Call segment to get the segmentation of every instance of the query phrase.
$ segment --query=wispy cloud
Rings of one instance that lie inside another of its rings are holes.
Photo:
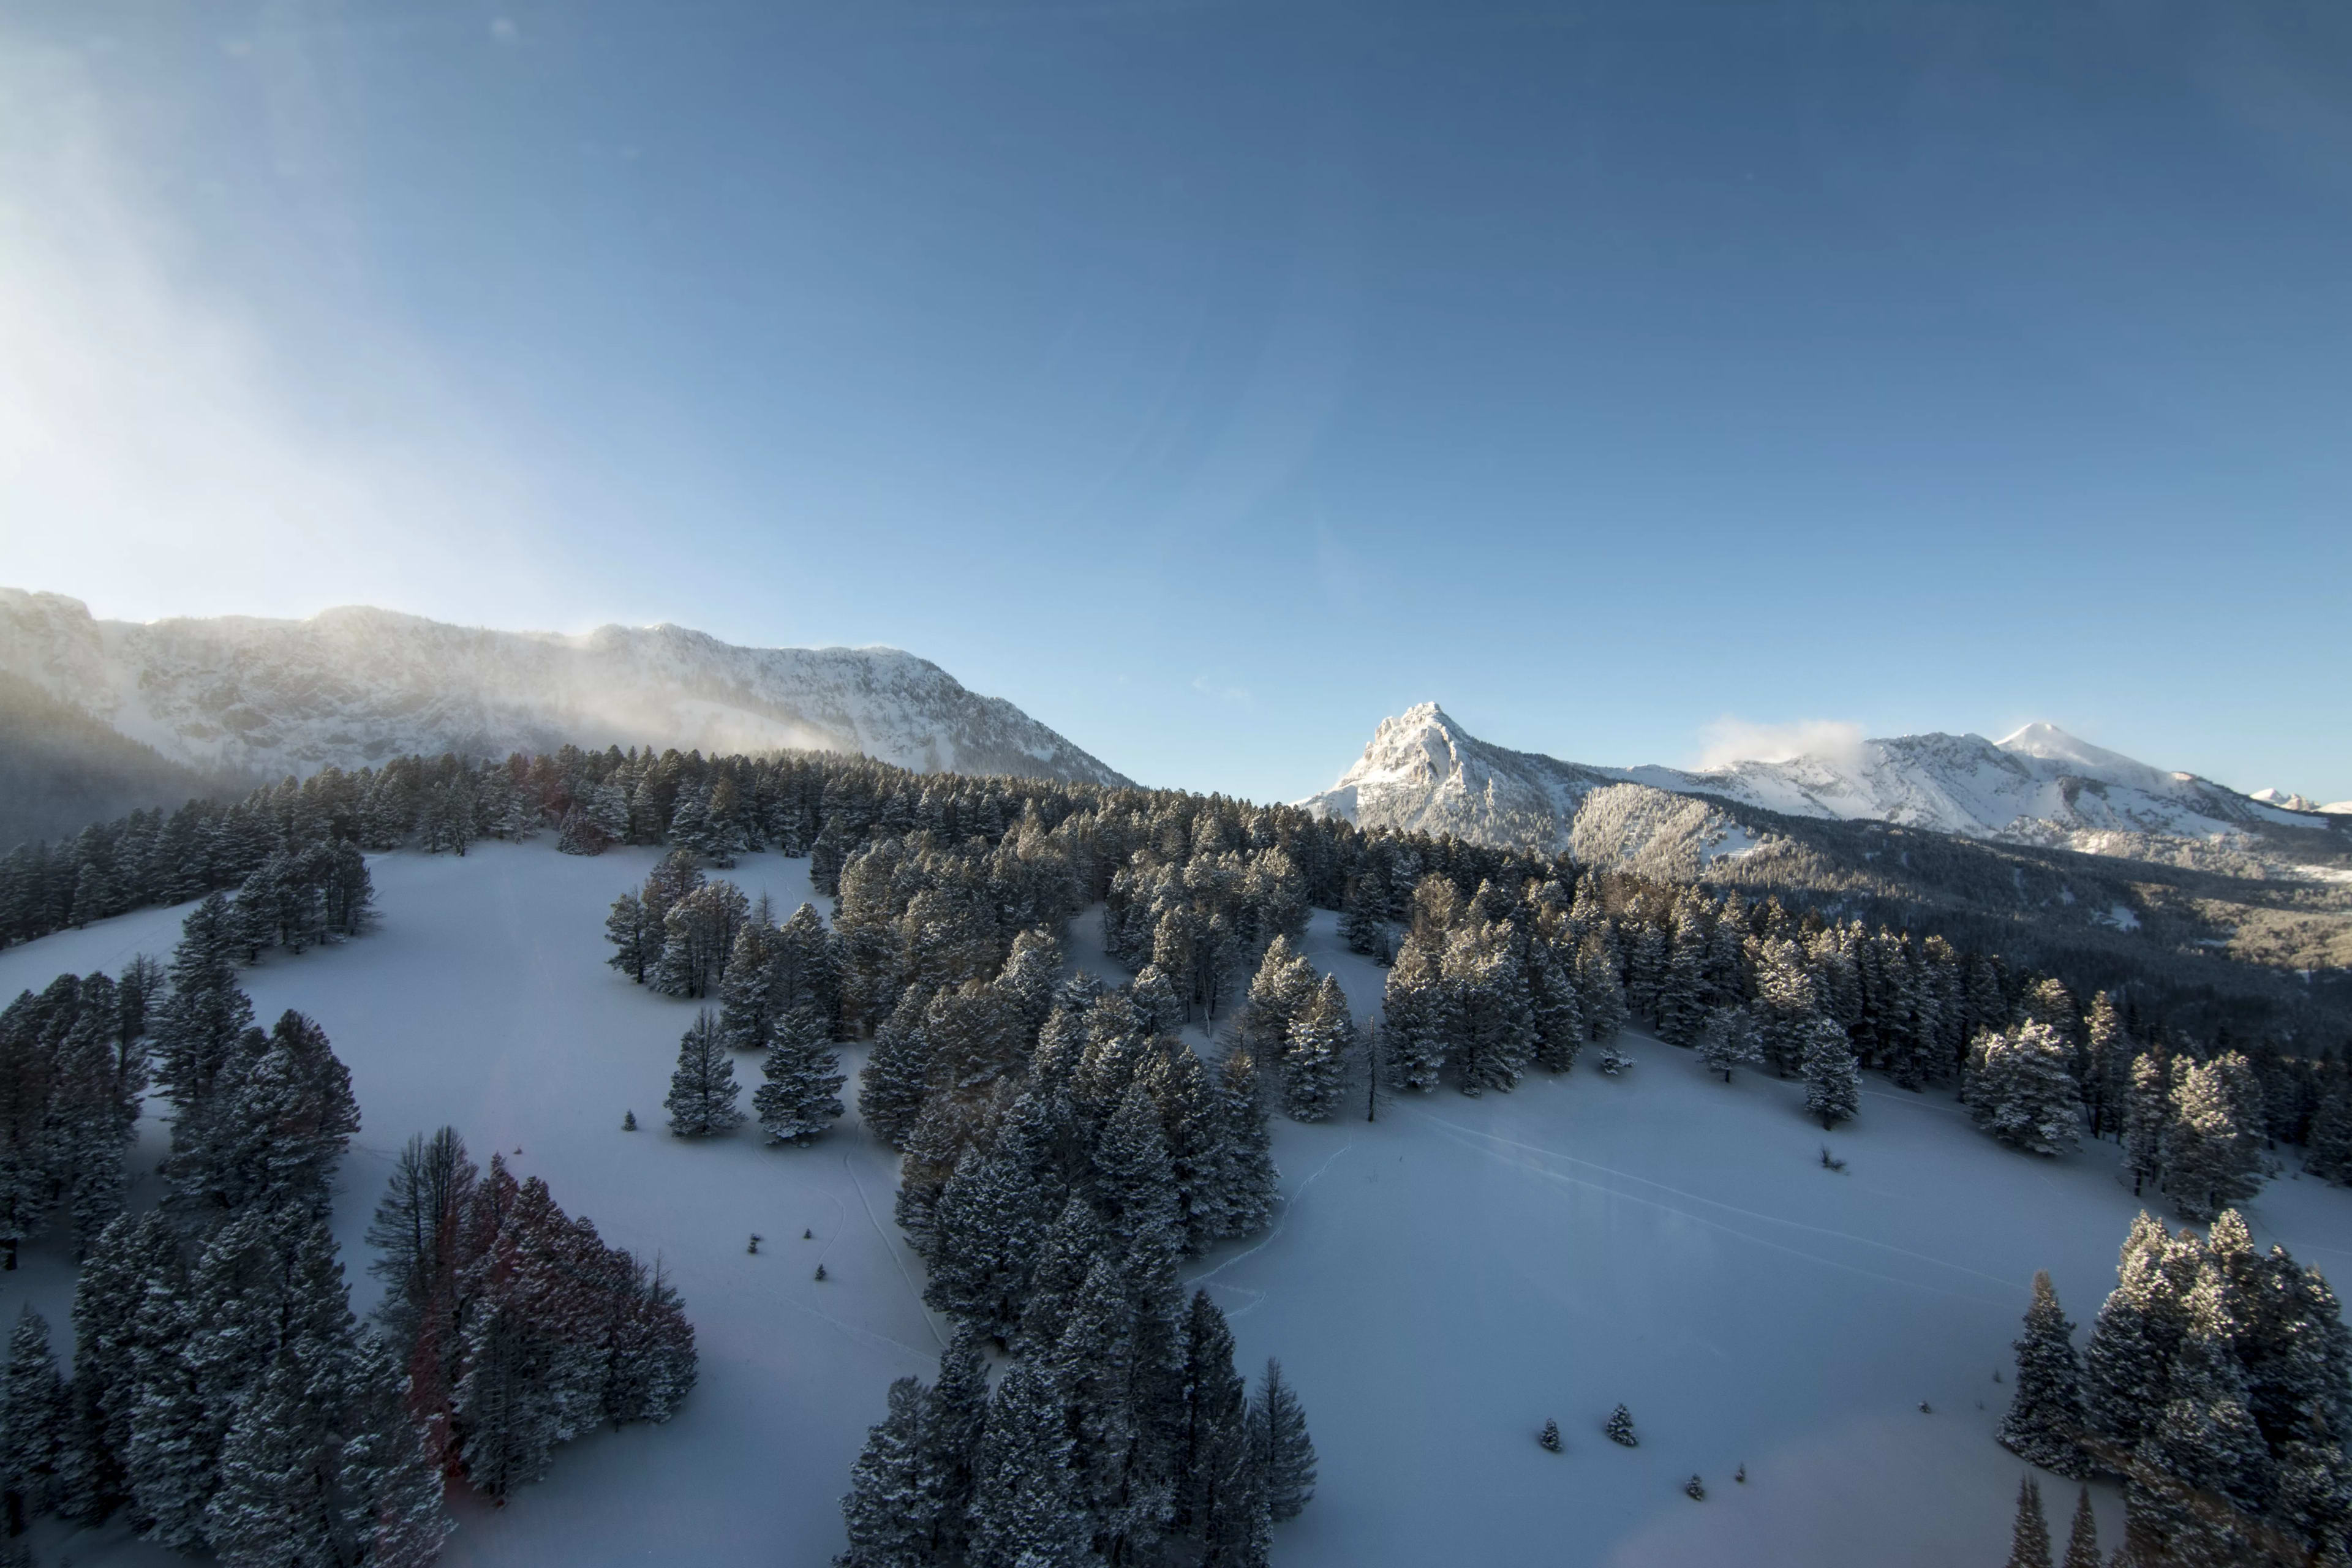
[[[1193,690],[1225,702],[1247,708],[1254,705],[1254,695],[1248,688],[1213,681],[1207,675],[1196,675],[1190,683]]]
[[[140,176],[141,161],[78,55],[0,34],[0,91],[13,133],[0,142],[0,583],[79,593],[103,612],[137,616],[236,609],[282,614],[358,598],[488,616],[500,586],[509,596],[541,577],[523,486],[415,349],[331,312],[338,352],[299,355],[268,315],[261,284],[205,267],[168,205]],[[303,133],[303,178],[320,174],[316,125]],[[257,81],[258,98],[279,106],[290,89]],[[252,69],[299,71],[264,49]],[[545,600],[525,591],[526,614]]]
[[[1738,761],[1781,762],[1801,756],[1812,756],[1837,762],[1850,761],[1859,753],[1864,738],[1861,725],[1850,721],[1816,719],[1780,722],[1763,722],[1727,715],[1711,721],[1702,731],[1698,765],[1703,768],[1721,767]]]

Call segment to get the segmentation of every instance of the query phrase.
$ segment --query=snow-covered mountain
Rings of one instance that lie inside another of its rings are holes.
[[[937,666],[895,648],[742,648],[680,626],[604,627],[582,637],[466,628],[370,607],[337,608],[299,622],[236,617],[132,623],[96,620],[79,600],[0,587],[0,669],[21,677],[174,760],[214,772],[266,777],[372,763],[402,753],[497,755],[577,743],[755,751],[791,747],[858,752],[905,767],[1121,784],[1122,775],[1004,700],[971,693]]]
[[[1360,759],[1330,788],[1301,804],[1370,826],[1445,833],[1492,842],[1564,847],[1588,830],[1583,818],[1601,801],[1621,816],[1628,802],[1609,786],[1633,784],[1675,795],[1707,795],[1792,816],[1877,821],[1979,838],[2129,854],[2150,839],[2224,843],[2268,827],[2325,828],[2327,817],[2258,800],[2192,774],[2163,772],[2038,722],[1995,742],[1979,735],[1934,733],[1864,741],[1842,755],[1804,755],[1780,762],[1740,762],[1708,770],[1598,767],[1493,746],[1469,735],[1432,702],[1383,721]],[[1710,826],[1728,845],[1735,825],[1727,818]]]

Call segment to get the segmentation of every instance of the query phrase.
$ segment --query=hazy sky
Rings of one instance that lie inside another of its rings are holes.
[[[508,627],[674,620],[743,643],[894,643],[1022,707],[1143,781],[1293,798],[1335,777],[1383,715],[1433,698],[1486,739],[1598,763],[1693,762],[1724,736],[1759,749],[1801,724],[1991,732],[2039,717],[2162,766],[2352,798],[2352,11],[2340,5],[1617,5],[960,4],[0,4],[0,583],[73,593],[104,615],[305,614],[353,601]]]

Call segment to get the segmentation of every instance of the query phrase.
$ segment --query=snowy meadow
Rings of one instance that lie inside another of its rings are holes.
[[[2020,1461],[1992,1441],[2032,1272],[2049,1268],[2071,1318],[2086,1325],[2108,1289],[2135,1201],[2105,1142],[2053,1161],[2020,1157],[1981,1135],[1948,1092],[1906,1093],[1867,1076],[1860,1116],[1828,1135],[1802,1114],[1802,1086],[1743,1070],[1727,1086],[1686,1051],[1631,1036],[1627,1072],[1531,1076],[1515,1094],[1400,1096],[1367,1122],[1360,1100],[1325,1124],[1274,1123],[1284,1205],[1274,1229],[1186,1263],[1228,1313],[1244,1368],[1277,1353],[1304,1400],[1321,1460],[1316,1500],[1275,1535],[1277,1560],[1307,1567],[1528,1558],[1581,1564],[1981,1563],[2000,1559]],[[497,1151],[616,1245],[663,1261],[696,1324],[701,1379],[672,1423],[583,1437],[501,1510],[459,1502],[451,1563],[823,1563],[842,1545],[839,1497],[892,1378],[932,1375],[950,1325],[921,1304],[922,1266],[891,1223],[898,1158],[850,1115],[810,1147],[765,1147],[755,1127],[695,1142],[662,1131],[660,1107],[693,1005],[636,988],[604,964],[604,912],[655,863],[654,849],[564,857],[544,842],[373,858],[380,921],[364,940],[266,961],[242,976],[264,1021],[291,1006],[317,1019],[351,1070],[364,1124],[341,1168],[333,1221],[358,1311],[376,1299],[362,1234],[407,1136],[451,1123],[482,1161]],[[4,994],[172,950],[184,909],[149,909],[0,952]],[[2245,1210],[2256,1236],[2334,1275],[2352,1274],[2352,1196],[2313,1181],[2279,1179]],[[0,1281],[0,1311],[28,1300],[63,1325],[72,1295],[69,1256],[52,1237]],[[1358,1017],[1377,1013],[1384,973],[1339,942],[1332,913],[1317,911],[1302,951],[1343,984]],[[35,1542],[81,1564],[173,1562],[116,1525],[68,1536],[50,1520]],[[807,861],[759,854],[718,875],[789,911],[810,895]],[[1070,960],[1118,983],[1093,910],[1072,923]],[[149,1172],[167,1138],[152,1108],[132,1165]],[[1639,1447],[1610,1443],[1601,1424],[1619,1403],[1633,1413]],[[2115,1540],[2120,1507],[2102,1495],[2103,1534]],[[1560,1453],[1535,1442],[1547,1418],[1559,1423]]]

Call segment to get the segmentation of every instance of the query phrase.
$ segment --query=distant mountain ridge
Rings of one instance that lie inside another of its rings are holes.
[[[1880,822],[1980,839],[2132,855],[2157,840],[2225,845],[2270,829],[2328,829],[2330,817],[2260,800],[2191,774],[2167,773],[2091,744],[2049,724],[2031,724],[1997,742],[1978,735],[1933,733],[1864,741],[1845,754],[1740,763],[1706,770],[1599,767],[1497,747],[1471,736],[1433,702],[1382,721],[1362,756],[1334,785],[1300,804],[1371,826],[1447,833],[1494,843],[1570,848],[1595,793],[1625,784],[1758,808],[1787,816]],[[1730,845],[1738,824],[1719,810],[1716,843]]]
[[[226,617],[134,623],[96,620],[78,599],[0,587],[0,669],[84,710],[168,759],[211,773],[266,778],[375,763],[408,752],[494,756],[572,743],[746,752],[789,748],[859,752],[908,769],[1022,775],[1107,784],[1127,784],[1124,776],[1003,700],[973,694],[935,664],[895,648],[744,648],[680,626],[604,627],[582,637],[461,627],[367,606],[332,609],[303,621]]]

